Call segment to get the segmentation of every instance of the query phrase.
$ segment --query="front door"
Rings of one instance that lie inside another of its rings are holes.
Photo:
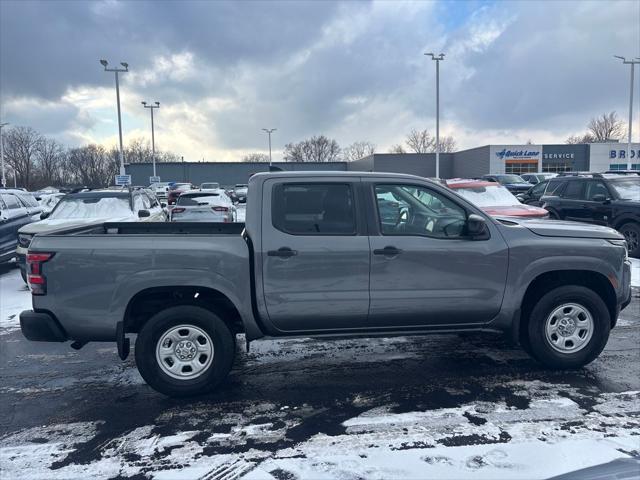
[[[594,179],[586,182],[585,195],[585,199],[583,204],[584,210],[584,221],[595,224],[607,226],[611,220],[612,212],[611,200],[612,196],[606,184],[601,180]]]
[[[286,332],[328,331],[363,328],[366,324],[369,302],[369,244],[356,197],[359,179],[344,179],[317,178],[310,181],[294,182],[274,179],[264,182],[262,205],[262,248],[261,255],[264,298],[269,319],[278,330]]]
[[[378,234],[371,235],[371,292],[369,324],[374,327],[392,327],[476,324],[490,321],[500,310],[505,286],[508,262],[508,247],[494,225],[487,219],[491,237],[483,240],[472,240],[465,235],[465,223],[469,212],[454,197],[429,186],[400,183],[372,184],[369,192],[377,205]]]

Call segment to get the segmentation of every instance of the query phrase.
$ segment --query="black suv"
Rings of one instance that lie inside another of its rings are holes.
[[[640,176],[593,174],[588,176],[565,177],[553,179],[554,183],[559,182],[550,196],[549,187],[540,201],[543,207],[549,211],[550,218],[579,221],[607,226],[614,228],[623,234],[627,241],[630,255],[640,257]]]

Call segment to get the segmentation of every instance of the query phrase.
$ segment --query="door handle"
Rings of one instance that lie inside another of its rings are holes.
[[[297,255],[298,252],[288,247],[282,247],[277,250],[271,250],[267,252],[267,255],[271,257],[275,257],[288,258]]]
[[[381,249],[374,249],[373,251],[374,255],[394,256],[399,254],[402,253],[402,250],[392,246],[386,246],[385,248]]]

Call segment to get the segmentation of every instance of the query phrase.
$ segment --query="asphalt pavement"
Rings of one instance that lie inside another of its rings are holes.
[[[214,394],[187,400],[169,399],[149,389],[136,371],[133,356],[121,363],[112,343],[93,343],[76,352],[66,344],[27,342],[17,329],[0,330],[0,478],[203,478],[291,479],[312,478],[544,478],[622,458],[640,459],[640,292],[635,288],[632,304],[623,312],[601,357],[580,371],[548,371],[499,336],[487,334],[447,335],[326,341],[305,339],[255,341],[247,353],[239,340],[236,363],[227,382]],[[15,271],[3,269],[0,274],[15,276]]]

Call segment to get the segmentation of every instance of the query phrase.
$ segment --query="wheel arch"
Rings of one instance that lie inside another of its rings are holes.
[[[529,316],[533,308],[539,299],[545,294],[555,288],[565,285],[576,285],[583,286],[592,290],[601,297],[606,306],[610,316],[611,322],[611,327],[615,326],[617,310],[616,292],[608,278],[604,274],[591,270],[572,270],[555,270],[542,273],[535,277],[528,285],[522,300],[520,310],[520,323],[518,331],[519,339],[521,342],[528,329]]]

